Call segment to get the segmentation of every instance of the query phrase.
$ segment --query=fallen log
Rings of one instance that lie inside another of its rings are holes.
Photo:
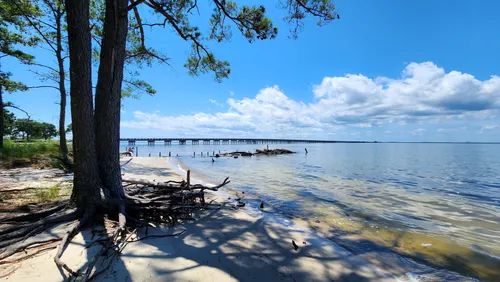
[[[287,149],[270,149],[272,150],[266,149],[262,149],[264,150],[257,149],[254,153],[248,152],[233,152],[216,154],[215,157],[219,158],[220,157],[232,157],[236,158],[240,156],[244,156],[265,155],[276,155],[287,154],[291,154],[296,153],[292,151]]]

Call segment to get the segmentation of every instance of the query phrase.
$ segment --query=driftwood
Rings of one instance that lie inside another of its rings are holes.
[[[184,219],[192,219],[194,211],[201,209],[213,209],[214,205],[205,205],[205,190],[215,191],[231,182],[226,178],[220,185],[208,186],[197,184],[191,185],[190,170],[187,174],[187,181],[174,181],[158,182],[141,179],[123,178],[123,194],[117,198],[104,199],[97,203],[97,210],[93,209],[82,215],[77,210],[69,209],[71,205],[61,204],[33,214],[19,216],[0,220],[0,228],[4,224],[13,222],[17,223],[0,229],[0,264],[11,263],[4,260],[14,254],[35,246],[46,248],[47,244],[56,241],[61,241],[58,251],[54,258],[55,263],[62,269],[83,281],[89,281],[104,271],[102,270],[94,272],[94,266],[102,259],[106,260],[106,254],[118,255],[129,241],[131,234],[129,230],[133,230],[153,224],[164,224],[173,225]],[[104,240],[103,247],[84,269],[74,270],[61,260],[62,255],[72,239],[80,230],[89,226],[96,217],[96,213],[107,214],[107,222],[117,220],[114,231]],[[71,221],[81,219],[66,234],[63,238],[42,239],[30,238],[59,223]]]
[[[133,147],[129,147],[129,148],[126,149],[128,150],[119,153],[120,156],[128,156],[132,157],[133,153],[134,153],[134,149]]]
[[[250,157],[256,155],[268,155],[266,156],[272,155],[291,154],[296,153],[287,149],[270,149],[272,150],[266,149],[262,149],[264,150],[257,149],[254,153],[248,152],[238,152],[220,153],[215,155],[215,157],[232,157],[236,158],[239,156],[246,157]]]
[[[190,185],[189,182],[184,181],[178,181],[156,182],[150,181],[145,179],[129,178],[122,178],[122,182],[129,184],[135,184],[142,185],[147,187],[156,188],[160,188],[174,190],[197,190],[195,189],[202,190],[208,190],[217,191],[221,187],[229,183],[230,183],[228,176],[221,184],[212,187],[206,186],[200,184]],[[189,176],[189,170],[188,173]]]

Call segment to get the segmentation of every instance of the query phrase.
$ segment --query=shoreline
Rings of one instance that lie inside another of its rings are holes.
[[[208,281],[245,281],[252,280],[275,281],[333,281],[413,281],[420,276],[410,272],[416,268],[400,261],[391,253],[374,252],[356,255],[325,237],[320,236],[305,224],[261,211],[250,205],[240,209],[232,208],[227,191],[223,191],[207,193],[207,201],[213,200],[221,206],[220,210],[205,210],[196,215],[196,220],[177,225],[173,228],[150,228],[149,233],[170,234],[169,238],[147,239],[129,244],[103,275],[97,277],[96,281],[125,281],[129,279],[133,281]],[[1,273],[13,271],[7,278],[12,281],[31,281],[38,279],[44,281],[59,281],[63,279],[53,260],[56,250],[54,249],[15,264],[9,264]],[[123,172],[128,177],[141,178],[158,181],[182,179],[165,157],[137,157],[123,167]],[[66,251],[63,259],[72,269],[78,269],[85,265],[99,249],[97,245],[86,249],[85,246],[99,239],[92,236],[89,229],[77,235]],[[53,237],[65,235],[68,223],[51,229],[37,236]],[[427,268],[426,278],[440,278],[443,273],[438,270],[428,273],[433,268]],[[466,277],[460,277],[459,281],[477,281]],[[299,249],[294,250],[292,239]],[[139,230],[138,234],[143,234],[145,230]],[[376,263],[382,259],[385,263]]]

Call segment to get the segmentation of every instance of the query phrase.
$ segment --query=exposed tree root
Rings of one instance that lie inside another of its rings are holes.
[[[60,239],[54,239],[54,241],[49,241],[45,244],[41,244],[41,245],[34,247],[38,249],[34,252],[16,259],[12,260],[8,260],[0,261],[0,265],[6,264],[17,263],[25,260],[35,256],[41,253],[57,248],[57,245],[53,245],[52,243],[60,241]]]
[[[38,220],[52,214],[62,210],[67,206],[67,201],[63,202],[65,203],[50,208],[45,210],[39,211],[24,215],[8,218],[4,218],[0,219],[0,223],[22,222],[37,220]]]
[[[23,222],[21,224],[0,230],[0,264],[9,263],[2,260],[16,253],[32,246],[40,247],[41,252],[55,246],[43,248],[49,243],[61,240],[59,247],[54,259],[57,266],[83,281],[89,281],[105,271],[112,264],[110,260],[106,268],[97,270],[95,267],[100,258],[107,259],[105,255],[111,250],[114,256],[118,256],[128,243],[142,240],[147,238],[176,236],[183,233],[163,235],[152,235],[139,238],[131,239],[135,232],[128,232],[127,227],[136,230],[141,227],[158,224],[174,225],[180,220],[193,218],[193,213],[199,209],[213,209],[214,207],[205,204],[204,191],[208,190],[215,191],[231,182],[227,178],[220,184],[213,187],[196,184],[191,186],[188,171],[188,181],[153,182],[148,180],[124,178],[123,197],[118,199],[106,199],[100,203],[96,203],[97,208],[88,208],[79,222],[68,231],[63,238],[37,239],[33,236],[38,234],[56,224],[71,221],[79,218],[83,214],[73,209],[66,209],[66,204],[59,205],[49,209],[32,214],[5,219],[0,222]],[[85,269],[75,271],[62,261],[61,257],[74,236],[85,227],[92,224],[99,216],[106,215],[112,219],[116,219],[116,210],[118,210],[118,225],[107,238],[98,240],[104,247],[96,254]],[[35,252],[32,256],[40,252]]]

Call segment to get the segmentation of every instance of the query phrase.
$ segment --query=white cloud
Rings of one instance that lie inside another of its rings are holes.
[[[135,119],[122,122],[123,127],[153,128],[168,131],[182,132],[186,134],[209,131],[215,134],[238,134],[270,136],[327,136],[342,128],[355,127],[362,129],[374,128],[390,124],[404,125],[412,123],[424,124],[449,122],[458,119],[462,120],[473,119],[484,120],[497,115],[500,108],[500,77],[494,76],[485,80],[479,80],[469,74],[452,71],[448,72],[431,62],[407,64],[399,78],[376,77],[370,78],[360,74],[350,74],[340,77],[324,77],[320,84],[314,86],[311,95],[314,102],[307,103],[291,99],[277,86],[262,89],[255,97],[239,99],[228,98],[227,103],[230,107],[227,111],[213,114],[198,113],[190,115],[166,116],[152,113],[134,112]],[[420,135],[425,132],[424,125],[411,134]],[[215,105],[223,105],[215,100],[208,100]]]
[[[480,130],[481,135],[482,134],[493,130],[499,129],[499,126],[497,125],[483,125]]]
[[[418,129],[411,131],[410,133],[415,136],[421,136],[425,134],[426,130],[427,129],[422,128],[418,128]]]
[[[224,105],[220,103],[213,99],[208,99],[210,103],[217,105],[215,106],[223,107]]]
[[[439,134],[453,134],[466,131],[467,129],[467,127],[460,127],[458,128],[440,128],[435,131]]]

